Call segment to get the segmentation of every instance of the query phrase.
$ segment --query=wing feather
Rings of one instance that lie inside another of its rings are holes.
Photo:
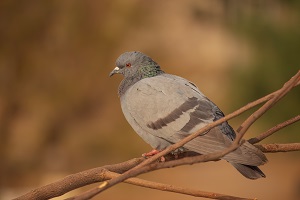
[[[202,94],[194,84],[180,77],[167,74],[163,74],[158,76],[143,79],[138,82],[128,89],[121,99],[122,108],[126,118],[137,133],[154,148],[159,149],[164,149],[169,145],[177,142],[193,132],[214,121],[224,116],[219,108]],[[198,137],[187,143],[184,147],[198,153],[205,154],[222,150],[229,147],[235,137],[233,129],[226,122],[221,125],[210,130],[207,134]],[[239,163],[247,165],[258,165],[263,164],[266,160],[264,155],[252,145],[246,143],[233,152],[225,156],[224,159],[234,163]]]

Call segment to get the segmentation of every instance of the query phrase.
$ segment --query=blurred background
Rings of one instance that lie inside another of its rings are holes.
[[[117,90],[122,76],[107,77],[109,73],[115,66],[115,60],[122,52],[136,50],[146,53],[159,63],[166,72],[182,76],[192,81],[227,114],[254,100],[278,89],[293,75],[299,70],[300,34],[300,1],[258,0],[213,0],[209,1],[197,0],[149,1],[143,0],[61,1],[57,0],[49,1],[27,0],[28,1],[2,0],[0,6],[0,199],[9,199],[22,194],[33,188],[50,183],[72,173],[103,165],[117,163],[139,156],[152,149],[138,137],[125,120],[121,111]],[[163,170],[140,176],[147,179],[201,190],[262,199],[300,199],[300,152],[286,153],[268,154],[269,163],[260,168],[266,173],[267,178],[254,181],[245,179],[231,166],[223,161],[206,163]],[[300,91],[296,88],[269,112],[257,121],[246,135],[246,139],[252,137],[285,120],[299,114]],[[196,198],[121,184],[94,198],[96,199],[196,199]],[[300,138],[299,132],[300,126],[298,122],[266,139],[262,143],[277,142],[299,142]],[[235,129],[253,110],[229,121]],[[65,195],[64,198],[90,188],[86,187]]]

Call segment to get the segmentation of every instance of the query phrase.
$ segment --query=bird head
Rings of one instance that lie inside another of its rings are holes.
[[[113,70],[109,75],[109,76],[113,76],[115,74],[120,74],[124,75],[125,78],[135,76],[139,74],[143,76],[143,73],[145,73],[150,70],[147,68],[155,68],[155,69],[159,68],[158,64],[154,61],[148,56],[142,53],[137,51],[132,51],[134,52],[126,52],[120,55],[116,61],[116,66]]]

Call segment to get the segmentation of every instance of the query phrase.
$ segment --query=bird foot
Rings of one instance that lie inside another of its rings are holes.
[[[143,157],[147,158],[155,155],[161,151],[154,149],[153,150],[147,153],[142,154]],[[160,159],[160,162],[164,162],[166,160],[164,156],[163,155]]]
[[[161,151],[154,149],[153,150],[147,153],[142,154],[143,157],[150,157],[155,155]]]

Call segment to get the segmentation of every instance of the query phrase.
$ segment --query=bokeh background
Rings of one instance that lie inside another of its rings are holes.
[[[114,68],[116,58],[125,51],[139,50],[149,55],[162,66],[166,72],[182,76],[192,81],[227,114],[244,105],[277,89],[299,70],[300,34],[300,1],[259,0],[210,0],[172,0],[161,1],[131,0],[74,1],[2,0],[0,4],[0,178],[0,199],[10,199],[39,186],[47,184],[72,173],[99,166],[116,163],[140,156],[144,152],[149,151],[150,147],[137,136],[125,120],[121,111],[117,91],[121,76],[108,77],[109,72]],[[268,178],[254,181],[245,179],[230,165],[222,161],[181,167],[154,172],[140,177],[151,180],[208,191],[262,199],[300,199],[300,152],[268,154],[269,163],[262,167]],[[300,110],[300,88],[296,88],[269,112],[255,123],[245,137],[249,138],[264,131],[273,126],[298,114]],[[121,184],[98,196],[94,199],[197,199],[195,198]],[[299,122],[271,136],[263,142],[300,142]],[[251,112],[251,111],[229,122],[236,128]],[[64,198],[89,188],[86,187],[64,196]]]

